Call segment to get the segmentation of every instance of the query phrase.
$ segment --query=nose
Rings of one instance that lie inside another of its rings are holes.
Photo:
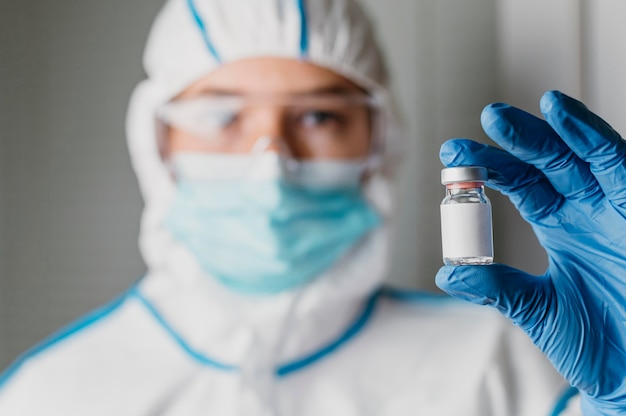
[[[266,107],[257,109],[254,119],[251,120],[254,124],[250,130],[249,141],[249,151],[254,152],[267,151],[279,153],[284,152],[285,145],[284,141],[286,133],[284,117],[280,108]]]
[[[257,138],[252,147],[251,152],[272,152],[279,153],[283,152],[283,148],[284,146],[281,138],[265,135]]]

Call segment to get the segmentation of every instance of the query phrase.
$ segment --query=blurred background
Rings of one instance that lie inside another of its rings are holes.
[[[126,150],[124,124],[127,103],[134,85],[144,77],[140,59],[149,28],[163,1],[149,0],[30,0],[2,0],[0,7],[0,371],[21,352],[75,318],[116,296],[142,275],[145,269],[136,246],[142,203]],[[390,277],[391,284],[434,291],[433,278],[441,263],[438,207],[444,192],[439,182],[439,145],[450,137],[467,137],[486,142],[478,119],[483,106],[494,101],[505,101],[538,114],[538,101],[544,90],[559,89],[584,101],[618,130],[626,133],[626,44],[626,1],[616,0],[363,0],[377,25],[386,50],[407,129],[407,147],[398,190],[400,201]],[[533,273],[542,273],[548,260],[529,229],[506,200],[493,193],[496,261],[508,263]]]

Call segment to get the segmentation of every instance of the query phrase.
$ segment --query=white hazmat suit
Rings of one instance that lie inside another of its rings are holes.
[[[148,78],[137,87],[131,101],[127,124],[130,151],[145,202],[139,243],[149,271],[137,284],[117,300],[72,325],[23,356],[0,377],[0,415],[108,415],[317,415],[466,415],[547,415],[559,405],[567,385],[523,334],[491,309],[467,305],[443,296],[410,293],[381,288],[387,269],[389,222],[393,207],[386,163],[398,145],[386,70],[369,22],[353,0],[169,0],[151,30],[144,58]],[[243,296],[227,289],[200,268],[193,255],[162,226],[176,187],[161,152],[155,124],[155,109],[224,62],[260,55],[302,59],[333,70],[361,86],[384,103],[386,144],[381,170],[364,184],[368,201],[382,217],[384,222],[323,275],[296,289],[269,296]]]

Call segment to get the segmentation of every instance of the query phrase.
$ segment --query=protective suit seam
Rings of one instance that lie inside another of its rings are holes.
[[[376,290],[367,301],[362,312],[359,316],[342,335],[325,347],[308,356],[290,363],[279,366],[276,370],[277,377],[283,377],[309,366],[330,355],[347,343],[361,332],[366,326],[373,314],[381,294],[382,290]]]
[[[190,357],[201,364],[225,371],[233,371],[238,368],[234,365],[222,363],[199,352],[190,346],[184,339],[166,320],[159,312],[155,306],[151,304],[149,300],[142,295],[138,289],[134,289],[131,293],[142,305],[155,320],[156,322],[177,345]]]
[[[188,7],[197,26],[201,33],[204,42],[210,53],[217,62],[220,62],[221,60],[217,51],[210,38],[208,33],[207,28],[196,7],[193,0],[187,0]]]
[[[306,58],[308,54],[308,28],[306,8],[303,0],[295,0],[299,10],[301,23],[300,36],[300,54],[301,58]]]
[[[363,311],[348,329],[337,339],[316,352],[305,357],[283,365],[276,368],[275,372],[278,377],[283,377],[297,371],[309,366],[318,361],[331,354],[355,337],[366,325],[369,322],[381,293],[380,289],[374,293],[368,300]],[[158,323],[166,332],[190,357],[204,365],[210,366],[225,371],[233,371],[237,370],[237,366],[221,363],[193,349],[167,322],[153,305],[142,295],[138,289],[134,288],[129,294],[137,298]]]

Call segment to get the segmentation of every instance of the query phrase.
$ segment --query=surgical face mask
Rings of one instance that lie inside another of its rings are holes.
[[[250,294],[270,294],[296,288],[320,275],[345,255],[380,222],[379,215],[363,200],[360,185],[364,162],[323,161],[300,163],[297,173],[285,168],[285,161],[274,153],[235,156],[210,154],[178,153],[172,157],[172,167],[177,179],[177,194],[164,224],[176,239],[186,246],[206,273],[234,291]]]

